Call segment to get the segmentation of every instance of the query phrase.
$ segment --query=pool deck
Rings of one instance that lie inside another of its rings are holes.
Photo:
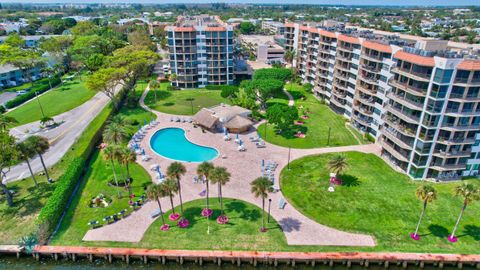
[[[193,143],[216,148],[221,156],[212,161],[214,165],[226,167],[231,174],[230,182],[223,187],[223,197],[240,199],[261,207],[261,200],[253,196],[250,191],[250,182],[261,175],[261,159],[278,162],[279,166],[275,171],[275,180],[277,186],[281,170],[287,165],[289,149],[267,143],[266,148],[257,148],[254,143],[250,142],[249,137],[257,134],[255,130],[240,135],[240,139],[244,140],[247,151],[240,153],[234,140],[224,141],[224,134],[218,133],[202,132],[201,128],[194,128],[191,123],[171,122],[171,115],[153,111],[157,116],[158,125],[148,131],[140,145],[152,159],[147,162],[142,161],[138,157],[137,162],[143,166],[155,180],[155,172],[150,170],[150,165],[159,164],[163,173],[172,161],[164,158],[153,152],[150,146],[150,139],[157,130],[170,127],[184,128],[186,137]],[[375,246],[375,239],[369,235],[344,232],[318,223],[300,213],[288,201],[284,209],[279,209],[279,201],[284,197],[281,191],[269,194],[272,201],[271,215],[281,226],[289,245],[356,246]],[[110,225],[88,231],[82,240],[87,241],[139,242],[146,231],[155,220],[149,216],[157,207],[156,203],[149,202],[126,218]],[[374,144],[311,149],[291,149],[290,159],[294,160],[308,155],[352,151],[379,154],[380,148]],[[182,194],[184,202],[204,198],[200,194],[204,189],[204,185],[193,182],[198,163],[184,163],[188,172],[182,178]],[[140,100],[142,107],[151,110],[142,103],[148,91],[147,88]],[[211,188],[210,196],[217,197],[217,188]],[[168,205],[168,199],[164,198],[161,202]],[[174,199],[174,203],[178,205],[178,195]]]

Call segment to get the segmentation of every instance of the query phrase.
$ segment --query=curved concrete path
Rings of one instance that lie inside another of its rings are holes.
[[[95,95],[83,104],[71,110],[58,115],[54,116],[55,121],[62,124],[52,129],[40,130],[40,122],[37,121],[16,127],[10,130],[10,134],[14,136],[19,140],[23,140],[32,135],[36,135],[45,137],[49,140],[50,148],[43,156],[45,164],[48,168],[56,164],[64,156],[90,123],[103,109],[111,100],[106,95],[100,92]],[[18,181],[30,176],[27,165],[24,162],[12,167],[4,182],[9,182]],[[43,170],[39,157],[37,156],[30,161],[33,172],[37,173]],[[122,87],[119,84],[117,91]],[[37,132],[31,132],[35,130],[39,130]]]
[[[223,189],[224,197],[240,199],[261,207],[261,200],[254,197],[250,191],[250,182],[261,175],[261,160],[272,160],[280,164],[274,174],[277,182],[281,171],[287,164],[288,149],[267,143],[267,147],[262,149],[257,148],[247,139],[256,133],[256,130],[239,136],[246,144],[247,152],[237,152],[237,145],[233,140],[228,142],[223,140],[223,134],[202,133],[200,128],[193,128],[192,124],[170,122],[171,115],[153,111],[157,116],[158,126],[149,131],[142,141],[141,146],[152,159],[149,163],[137,160],[151,175],[154,180],[156,174],[149,169],[152,164],[160,164],[163,173],[171,162],[155,153],[151,149],[149,143],[152,136],[156,130],[168,127],[178,127],[185,130],[187,138],[197,144],[214,147],[219,151],[220,157],[212,161],[215,165],[227,167],[231,175],[231,180]],[[340,231],[320,224],[303,215],[288,203],[284,209],[279,209],[279,200],[284,197],[281,192],[271,193],[272,205],[271,214],[283,229],[288,245],[363,246],[375,246],[375,241],[371,236]],[[113,224],[96,229],[88,231],[82,240],[87,241],[140,242],[145,232],[155,220],[150,217],[151,213],[159,207],[155,203],[149,202],[128,217]],[[291,161],[307,155],[335,152],[354,151],[378,154],[378,146],[373,145],[364,145],[313,149],[291,149]],[[187,169],[187,173],[182,179],[182,195],[185,202],[205,197],[199,195],[204,189],[204,184],[193,184],[193,178],[196,174],[197,163],[184,163]],[[217,188],[211,188],[211,197],[217,197]],[[148,88],[140,100],[143,107],[149,110],[143,103],[144,98],[148,92]],[[165,197],[161,202],[165,205],[170,205]],[[178,195],[174,202],[178,205]]]
[[[283,90],[284,92],[287,96],[289,100],[288,102],[288,106],[294,106],[295,102],[293,96],[292,97],[291,93],[287,92],[289,91],[284,88]]]

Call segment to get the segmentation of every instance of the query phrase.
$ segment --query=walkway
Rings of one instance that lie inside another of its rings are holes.
[[[288,149],[267,143],[267,148],[256,148],[254,144],[249,141],[249,137],[255,135],[255,131],[239,136],[246,144],[247,152],[238,152],[236,143],[232,141],[227,142],[223,140],[223,134],[202,133],[201,128],[193,128],[193,124],[170,122],[171,115],[153,111],[157,115],[158,127],[148,131],[140,146],[145,149],[146,154],[153,159],[148,162],[137,160],[151,175],[154,180],[156,174],[149,169],[152,164],[159,164],[163,172],[171,162],[152,151],[149,143],[152,136],[156,130],[168,127],[178,127],[184,129],[189,140],[197,144],[214,147],[219,151],[219,155],[227,158],[217,158],[212,162],[217,166],[225,166],[231,174],[231,181],[223,188],[224,197],[240,199],[261,207],[261,200],[254,197],[250,191],[250,182],[261,175],[261,160],[273,160],[279,164],[275,174],[275,182],[279,179],[281,169],[287,165]],[[284,197],[280,191],[270,195],[272,202],[271,214],[280,225],[284,232],[289,245],[318,245],[341,246],[375,246],[375,241],[371,236],[340,231],[317,223],[302,214],[289,204],[283,209],[278,208],[280,199]],[[139,242],[146,231],[154,221],[149,215],[158,207],[155,203],[149,202],[128,217],[110,225],[88,231],[82,240],[87,241]],[[354,151],[379,154],[378,146],[371,144],[365,145],[312,149],[291,149],[290,155],[292,160],[309,155],[335,152]],[[196,174],[197,163],[184,163],[187,169],[187,174],[183,177],[182,188],[182,195],[185,202],[202,198],[199,193],[204,189],[204,185],[193,183],[193,178]],[[140,100],[142,107],[147,108],[143,102],[149,90],[148,87]],[[217,189],[211,189],[211,197],[217,196]],[[167,197],[161,201],[167,205]],[[178,195],[174,202],[178,205]]]
[[[288,102],[288,106],[292,107],[293,105],[294,107],[295,102],[293,97],[284,87],[283,91],[287,96],[289,100]]]
[[[58,127],[52,129],[42,130],[38,129],[40,125],[39,121],[30,123],[11,129],[10,133],[18,139],[22,140],[32,135],[36,135],[45,137],[49,140],[50,148],[43,156],[46,166],[50,167],[56,164],[67,152],[75,142],[82,134],[85,129],[96,116],[100,113],[110,100],[104,93],[97,93],[95,96],[83,104],[69,111],[63,113],[54,117],[56,122],[61,123]],[[11,168],[7,176],[6,182],[11,182],[21,180],[26,177],[30,176],[26,163],[21,163]],[[43,170],[40,160],[37,156],[30,161],[33,172],[37,173]],[[40,130],[37,132],[31,132],[35,130]]]

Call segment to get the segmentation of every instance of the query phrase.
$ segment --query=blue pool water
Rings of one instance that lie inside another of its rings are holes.
[[[153,150],[160,155],[169,159],[187,162],[197,162],[210,161],[218,156],[218,151],[214,148],[202,146],[192,143],[186,138],[184,130],[179,128],[165,128],[157,131],[152,137],[150,141],[150,144]]]

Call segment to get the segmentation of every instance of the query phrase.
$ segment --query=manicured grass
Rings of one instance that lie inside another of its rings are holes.
[[[454,225],[462,206],[462,199],[453,196],[453,190],[459,183],[438,184],[434,185],[438,192],[438,199],[428,205],[425,218],[420,229],[421,241],[413,241],[408,235],[414,231],[422,208],[422,203],[415,196],[415,191],[418,186],[425,183],[415,182],[404,175],[393,170],[379,158],[372,154],[366,154],[355,152],[344,153],[348,159],[349,167],[341,177],[344,182],[343,186],[338,186],[333,193],[327,191],[329,184],[329,172],[325,166],[328,161],[334,154],[328,154],[305,157],[294,161],[290,164],[290,170],[284,169],[281,174],[281,188],[287,200],[300,211],[320,223],[338,229],[369,234],[374,236],[379,247],[371,248],[347,248],[357,250],[396,251],[423,252],[463,253],[477,253],[480,245],[480,225],[478,217],[480,210],[480,201],[468,206],[459,228],[458,233],[459,241],[454,244],[448,242],[447,237]],[[480,184],[478,180],[470,180],[474,183]]]
[[[311,148],[333,146],[355,145],[359,143],[349,130],[345,127],[346,119],[335,113],[326,105],[321,103],[310,93],[305,93],[300,85],[294,84],[287,84],[285,87],[293,96],[300,115],[302,115],[304,110],[309,109],[308,120],[300,119],[304,124],[295,126],[295,132],[300,131],[306,134],[306,138],[297,138],[292,135],[280,134],[276,133],[274,125],[268,123],[265,136],[265,124],[260,125],[258,130],[263,139],[271,143],[282,146],[296,148]],[[268,101],[268,104],[279,103],[287,104],[289,102],[285,94]],[[329,127],[331,130],[329,139]]]
[[[95,95],[95,92],[86,88],[84,82],[78,77],[70,82],[66,82],[62,85],[51,90],[42,95],[39,96],[40,103],[46,116],[52,117],[75,108],[86,102]],[[34,99],[29,102],[22,105],[7,113],[7,115],[13,117],[18,121],[17,126],[36,121],[42,119],[41,109],[36,99]]]
[[[207,90],[203,89],[187,90],[167,90],[168,82],[166,83],[162,83],[160,89],[156,91],[157,95],[157,102],[155,102],[155,96],[153,91],[149,92],[145,100],[145,104],[151,108],[158,111],[170,114],[183,115],[192,115],[199,111],[201,108],[214,106],[223,103],[229,103],[229,99],[225,99],[220,96],[221,90]],[[187,100],[193,98],[192,102]]]
[[[32,87],[31,81],[17,86],[7,88],[0,90],[0,93],[5,92],[14,92],[27,89]],[[34,82],[34,86],[41,84],[45,85],[49,85],[48,78],[43,78]]]

